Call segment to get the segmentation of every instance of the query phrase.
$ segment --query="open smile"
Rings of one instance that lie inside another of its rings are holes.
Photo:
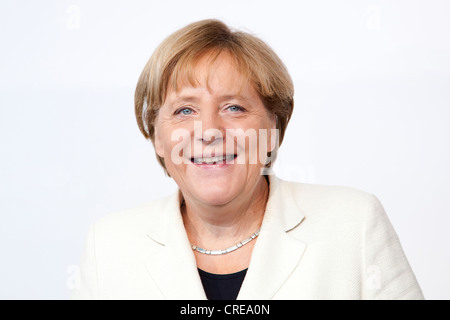
[[[234,159],[236,159],[237,155],[236,154],[232,154],[230,155],[225,155],[209,157],[195,157],[190,159],[193,164],[200,165],[210,165],[225,164],[229,164],[233,163]]]

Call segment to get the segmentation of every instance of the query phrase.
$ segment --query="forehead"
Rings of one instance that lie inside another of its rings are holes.
[[[224,95],[243,95],[249,91],[254,91],[247,69],[234,57],[230,53],[223,51],[215,51],[206,53],[196,58],[180,61],[172,73],[168,88],[168,94],[174,95],[178,95],[182,92],[190,88],[206,88],[210,93],[215,92]]]

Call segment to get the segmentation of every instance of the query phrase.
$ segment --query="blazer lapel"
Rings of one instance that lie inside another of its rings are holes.
[[[299,226],[304,216],[292,195],[288,183],[280,180],[273,176],[269,176],[270,182],[270,193],[260,234],[253,250],[250,265],[237,299],[247,300],[254,299],[271,299],[276,293],[299,263],[306,248],[305,244],[292,236],[288,233]],[[148,233],[149,241],[155,241],[158,245],[157,250],[145,259],[145,265],[152,278],[166,299],[206,299],[206,298],[197,268],[195,257],[190,246],[179,209],[179,193],[171,197],[162,211],[155,217]]]
[[[189,299],[196,300],[206,298],[197,268],[195,258],[189,243],[184,227],[181,215],[179,209],[179,195],[175,194],[168,202],[164,210],[159,215],[160,220],[152,224],[153,228],[147,236],[160,245],[156,252],[145,259],[145,265],[151,276],[165,298],[173,300]]]
[[[289,235],[289,231],[297,228],[304,217],[302,211],[298,206],[287,184],[273,176],[270,176],[270,194],[260,234],[254,248],[249,268],[245,279],[242,285],[238,298],[242,300],[258,299],[262,300],[271,299],[280,288],[299,263],[306,248],[306,244]]]

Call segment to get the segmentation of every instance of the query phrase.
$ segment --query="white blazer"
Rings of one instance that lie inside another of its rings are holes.
[[[378,199],[373,195],[348,187],[318,185],[288,182],[270,175],[270,193],[260,234],[256,241],[247,273],[237,299],[423,299],[423,295],[394,231]],[[79,287],[72,292],[72,299],[206,299],[197,268],[195,259],[186,234],[179,208],[179,197],[178,193],[143,206],[106,216],[91,227],[80,267],[81,281]]]

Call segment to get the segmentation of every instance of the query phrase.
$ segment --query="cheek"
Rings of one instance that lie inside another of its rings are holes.
[[[226,140],[227,146],[227,154],[232,149],[236,150],[239,156],[236,160],[238,164],[256,165],[259,167],[264,164],[267,156],[267,152],[270,148],[270,140],[271,130],[270,121],[262,117],[255,117],[253,119],[236,123],[227,128]]]
[[[165,157],[165,154],[164,149],[165,151],[164,144],[164,140],[159,130],[155,130],[155,134],[154,143],[155,150],[158,155],[159,156],[163,158]]]
[[[172,141],[172,131],[170,127],[166,125],[162,124],[157,124],[155,127],[155,136],[154,143],[156,152],[159,156],[163,158],[167,158],[170,154],[170,150],[174,147],[171,145],[175,143],[173,142]]]
[[[157,130],[155,132],[155,147],[157,154],[161,157],[165,159],[166,163],[180,164],[186,161],[186,157],[190,158],[191,148],[191,143],[192,139],[190,130],[183,128],[178,128],[174,129],[172,125],[168,126],[162,126]]]

